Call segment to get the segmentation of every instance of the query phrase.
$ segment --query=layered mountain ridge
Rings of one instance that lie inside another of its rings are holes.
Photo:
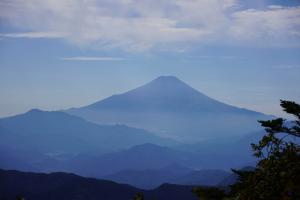
[[[133,199],[137,193],[143,193],[145,199],[168,199],[179,200],[183,199],[188,200],[196,200],[197,198],[191,191],[194,186],[184,186],[168,184],[164,184],[157,188],[152,190],[146,190],[140,189],[124,184],[120,184],[110,181],[81,177],[75,174],[63,173],[51,173],[51,174],[23,172],[10,170],[0,170],[0,199],[11,199],[22,198],[34,200],[38,200],[42,199],[46,200],[65,199],[90,200],[101,199],[110,200],[129,199]]]
[[[47,171],[53,168],[57,169],[66,158],[71,158],[80,154],[99,155],[104,153],[116,151],[128,148],[138,144],[151,143],[162,145],[173,145],[177,143],[169,139],[163,138],[144,130],[130,127],[123,125],[98,125],[60,111],[43,111],[34,109],[28,112],[11,117],[0,119],[0,157],[3,161],[0,165],[0,167],[11,168],[17,167],[28,166],[24,169],[29,169]],[[24,163],[18,165],[13,163]],[[52,165],[58,163],[56,167]]]
[[[147,84],[119,95],[115,95],[84,107],[62,111],[45,111],[34,109],[19,115],[0,119],[0,168],[42,172],[50,172],[59,171],[70,172],[89,177],[105,178],[145,188],[153,188],[165,182],[191,184],[214,184],[226,175],[223,170],[251,165],[255,162],[251,155],[250,143],[255,142],[261,137],[262,132],[257,121],[271,118],[264,114],[232,106],[215,100],[196,90],[175,77],[165,76],[156,79]],[[204,171],[212,169],[220,169],[215,171]],[[167,169],[172,165],[172,169]]]

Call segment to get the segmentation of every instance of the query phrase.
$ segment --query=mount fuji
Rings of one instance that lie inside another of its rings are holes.
[[[111,96],[107,98],[83,107],[70,109],[64,112],[74,115],[79,116],[89,121],[100,124],[123,124],[134,127],[148,130],[156,133],[162,136],[171,138],[182,142],[193,143],[209,139],[216,139],[233,137],[245,135],[260,130],[257,120],[263,120],[271,118],[265,114],[233,106],[215,100],[196,90],[177,78],[172,76],[161,76],[142,86],[124,93]]]

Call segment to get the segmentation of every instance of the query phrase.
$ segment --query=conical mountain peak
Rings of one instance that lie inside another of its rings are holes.
[[[181,82],[181,83],[183,82],[176,77],[174,76],[160,76],[158,77],[152,81],[163,82]]]
[[[103,110],[114,109],[112,110],[134,111],[138,111],[142,112],[147,111],[171,111],[171,112],[175,111],[194,112],[200,109],[216,109],[213,107],[223,107],[223,104],[212,99],[193,88],[177,78],[173,76],[161,76],[142,86],[119,95],[114,95],[101,101],[95,103],[88,106],[89,109]]]
[[[100,124],[124,124],[135,127],[153,131],[167,137],[175,139],[185,140],[191,142],[195,142],[195,138],[201,139],[213,137],[217,133],[222,133],[224,129],[233,134],[238,134],[243,131],[251,132],[253,130],[257,130],[257,119],[264,119],[262,114],[228,105],[213,99],[203,94],[177,78],[173,76],[161,76],[137,88],[121,94],[112,96],[87,106],[71,110],[70,113]],[[238,123],[240,126],[236,127]]]
[[[47,112],[40,109],[34,108],[32,109],[31,109],[26,113],[38,113]]]
[[[185,83],[176,77],[174,76],[160,76],[158,77],[147,84],[144,86],[149,85],[158,85],[162,86],[165,85],[175,86],[182,85],[182,86],[192,88]]]
[[[142,86],[132,90],[121,95],[126,95],[141,96],[151,98],[177,98],[175,97],[182,98],[183,96],[187,97],[197,95],[204,95],[191,87],[176,77],[174,76],[159,76],[159,77]]]

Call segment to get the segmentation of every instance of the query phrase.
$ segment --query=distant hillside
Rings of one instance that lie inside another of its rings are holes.
[[[257,120],[265,119],[270,117],[264,114],[228,105],[215,100],[199,92],[175,77],[167,76],[162,76],[145,85],[122,94],[112,96],[105,99],[84,107],[71,109],[66,111],[71,114],[76,115],[97,123],[112,124],[119,123],[152,131],[181,141],[190,142],[195,142],[210,138],[220,138],[232,136],[241,135],[260,130]]]
[[[193,171],[192,169],[175,164],[171,164],[163,168],[155,169],[136,170],[130,169],[126,170],[122,170],[116,173],[105,176],[103,178],[107,180],[111,180],[116,182],[119,183],[123,183],[131,185],[139,188],[146,189],[151,189],[155,188],[164,183],[173,183],[175,179],[186,175]]]
[[[151,189],[159,186],[164,183],[169,183],[183,185],[200,185],[213,186],[217,185],[227,177],[232,174],[222,170],[197,170],[197,171],[176,165],[172,165],[159,169],[137,170],[123,170],[114,174],[108,176],[104,176],[104,179],[111,180],[120,183],[128,184],[139,188],[146,189]]]
[[[173,164],[176,164],[193,169],[229,169],[233,167],[239,167],[251,164],[254,159],[251,155],[250,148],[250,142],[260,135],[259,133],[247,136],[234,140],[230,138],[211,142],[207,141],[192,145],[178,145],[170,147],[150,143],[140,144],[130,147],[136,143],[143,142],[147,138],[158,143],[172,144],[172,141],[154,136],[146,131],[123,126],[102,126],[87,122],[79,118],[60,112],[49,112],[34,110],[32,111],[15,117],[0,119],[0,158],[1,160],[0,167],[4,169],[12,169],[42,172],[64,171],[76,173],[84,176],[95,177],[102,177],[124,171],[138,171],[138,175],[142,170],[145,177],[149,176],[149,173],[145,174],[145,171],[157,170]],[[153,184],[148,184],[144,187],[152,187],[157,184],[169,181],[168,175],[162,176],[158,174],[157,176],[152,176],[153,180]],[[106,152],[109,148],[114,153],[103,153],[103,147],[107,147]],[[124,150],[117,150],[123,146]],[[129,130],[128,134],[125,130]],[[136,140],[130,138],[137,138]],[[118,143],[120,146],[116,147]]]
[[[215,186],[217,185],[223,180],[227,177],[231,175],[232,173],[222,170],[215,170],[211,169],[209,170],[201,170],[193,171],[187,174],[172,181],[171,183],[181,184],[182,185],[198,185]]]
[[[81,200],[109,200],[132,199],[137,192],[142,192],[144,195],[146,200],[150,200],[154,199],[161,200],[169,199],[176,200],[197,200],[196,196],[190,192],[194,186],[182,186],[167,184],[165,184],[153,190],[141,190],[128,185],[114,183],[114,182],[89,178],[84,178],[73,174],[61,173],[56,173],[46,174],[22,172],[9,170],[10,171],[0,170],[0,200],[14,199],[18,196],[21,196],[29,200],[68,200],[72,199]]]
[[[175,142],[169,139],[162,138],[145,130],[133,128],[123,125],[99,125],[88,122],[78,117],[72,116],[63,112],[48,112],[35,109],[23,114],[11,117],[0,119],[0,156],[1,160],[0,167],[14,169],[26,169],[31,168],[35,170],[55,169],[55,165],[58,167],[62,162],[68,158],[76,156],[79,154],[100,155],[106,152],[116,151],[137,145],[149,142],[156,144],[165,145],[175,144]],[[21,163],[28,166],[23,168]],[[55,164],[53,162],[60,162],[59,165]]]
[[[175,164],[175,169],[179,166],[193,170],[212,169],[221,169],[228,170],[232,168],[239,168],[248,164],[254,160],[248,155],[235,153],[233,154],[222,153],[222,148],[219,153],[201,152],[191,152],[175,149],[171,147],[166,147],[148,143],[145,144],[138,145],[128,149],[113,153],[109,153],[104,155],[98,156],[80,155],[75,157],[70,161],[69,165],[72,166],[72,172],[89,177],[96,177],[100,178],[109,176],[109,177],[117,179],[111,179],[118,181],[127,180],[129,181],[123,183],[132,183],[141,181],[143,183],[143,176],[148,177],[150,173],[154,176],[152,178],[154,183],[164,180],[163,182],[169,182],[168,174],[178,174],[173,176],[179,177],[182,173],[175,170],[171,172],[171,170],[163,176],[158,174],[161,174],[160,170]],[[142,176],[134,180],[124,172],[130,172],[134,176]],[[123,177],[122,180],[121,178],[114,175],[119,175]],[[147,188],[148,183],[140,185],[146,185]],[[149,184],[151,188],[153,184]]]
[[[88,122],[80,118],[61,112],[55,111],[51,112],[34,109],[24,114],[0,119],[0,127],[10,132],[9,136],[6,132],[6,137],[9,137],[11,143],[10,146],[20,147],[21,146],[34,148],[49,153],[68,153],[89,152],[95,150],[116,150],[130,147],[131,146],[148,142],[165,145],[174,144],[171,140],[159,137],[145,130],[133,128],[123,125],[99,125]],[[0,138],[4,135],[0,132]]]
[[[127,169],[137,170],[158,169],[163,168],[175,163],[184,166],[192,168],[201,168],[204,162],[198,154],[189,153],[175,150],[171,148],[148,143],[144,144],[138,145],[128,149],[114,153],[111,153],[96,157],[86,157],[88,156],[75,157],[70,165],[79,167],[78,171],[82,172],[84,176],[101,177],[107,175],[116,173],[123,170],[129,170]]]

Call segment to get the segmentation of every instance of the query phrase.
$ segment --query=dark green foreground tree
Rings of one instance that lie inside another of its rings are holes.
[[[281,101],[281,106],[285,112],[291,114],[295,117],[295,121],[288,121],[281,118],[265,121],[259,121],[265,129],[267,133],[259,142],[258,144],[251,144],[254,154],[259,160],[254,171],[250,172],[245,172],[233,170],[239,176],[239,180],[236,184],[232,186],[232,193],[237,199],[246,200],[293,200],[300,199],[300,148],[299,144],[300,140],[300,105],[290,101]]]
[[[225,191],[222,190],[214,187],[206,187],[208,188],[202,187],[198,187],[194,189],[193,190],[192,192],[196,194],[200,199],[201,200],[224,200],[229,199],[229,194],[228,196],[225,192]],[[226,198],[227,196],[228,198]]]
[[[137,193],[136,193],[133,199],[134,200],[144,200],[144,198],[143,193],[139,192]]]
[[[256,144],[251,144],[254,154],[259,160],[254,171],[242,171],[234,170],[232,171],[238,175],[238,180],[236,184],[232,185],[230,194],[227,194],[216,188],[195,188],[194,192],[202,200],[222,200],[226,199],[247,200],[300,200],[300,134],[300,106],[294,102],[290,101],[281,101],[281,106],[285,112],[294,116],[296,120],[292,121],[288,121],[281,118],[265,121],[259,121],[266,131],[266,135]]]

